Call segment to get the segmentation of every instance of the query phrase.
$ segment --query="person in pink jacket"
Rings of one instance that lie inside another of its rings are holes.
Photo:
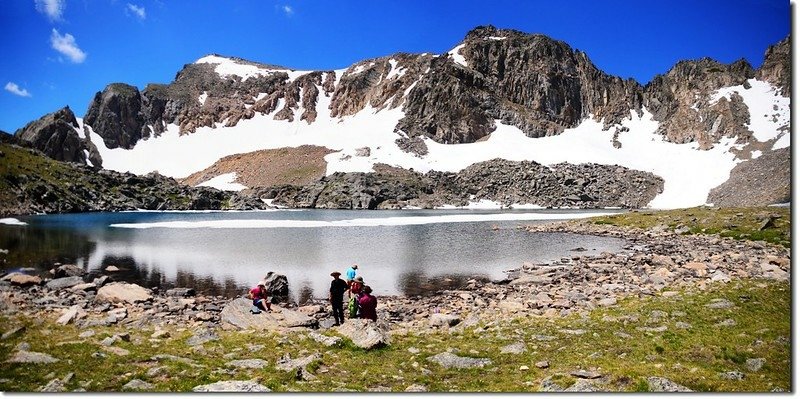
[[[358,299],[360,311],[360,318],[366,319],[370,319],[377,322],[377,315],[376,311],[377,303],[377,298],[371,294],[373,290],[368,286],[364,286],[362,293]]]

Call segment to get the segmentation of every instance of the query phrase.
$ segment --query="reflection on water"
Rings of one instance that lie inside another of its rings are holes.
[[[28,226],[0,226],[0,248],[10,252],[3,256],[6,270],[30,266],[43,275],[57,262],[78,264],[92,275],[109,274],[116,280],[133,282],[151,288],[191,287],[205,295],[241,296],[270,270],[288,276],[291,297],[299,303],[306,303],[311,298],[327,298],[331,271],[342,271],[354,263],[359,264],[359,272],[378,295],[423,295],[437,290],[463,288],[471,277],[500,278],[505,270],[519,267],[524,261],[543,262],[569,256],[571,248],[582,247],[589,249],[585,254],[620,251],[625,242],[621,239],[558,233],[530,233],[515,227],[536,222],[495,221],[378,226],[343,226],[349,219],[446,216],[465,214],[486,216],[490,212],[462,211],[309,211],[216,213],[103,213],[41,216],[21,218]],[[140,229],[112,228],[111,224],[177,222],[204,223],[247,220],[340,221],[333,227],[287,228],[162,228]],[[118,266],[119,272],[107,273],[103,270],[110,265]],[[540,211],[552,218],[555,211]]]

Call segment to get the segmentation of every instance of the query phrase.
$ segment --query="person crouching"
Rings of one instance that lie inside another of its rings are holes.
[[[260,281],[256,287],[251,289],[248,294],[248,297],[253,300],[253,307],[259,310],[271,311],[271,304],[269,298],[269,293],[266,288],[264,281]]]

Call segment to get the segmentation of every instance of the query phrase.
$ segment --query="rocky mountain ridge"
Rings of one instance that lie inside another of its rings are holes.
[[[142,140],[156,140],[174,124],[180,135],[190,135],[202,128],[235,127],[251,119],[291,122],[297,126],[316,126],[320,119],[341,121],[357,115],[399,111],[394,124],[395,146],[405,153],[430,158],[427,143],[455,144],[483,142],[502,124],[515,127],[530,138],[558,135],[591,119],[602,123],[602,130],[614,132],[611,143],[617,150],[625,144],[619,138],[630,130],[624,122],[633,115],[646,116],[659,124],[655,132],[667,142],[679,144],[696,143],[697,150],[709,150],[728,139],[737,144],[729,151],[744,161],[756,153],[769,153],[780,136],[788,134],[789,121],[776,101],[772,111],[756,116],[742,91],[763,80],[776,87],[775,97],[789,92],[791,44],[788,37],[766,50],[764,64],[756,70],[743,59],[727,65],[708,58],[681,62],[644,86],[635,81],[609,75],[597,68],[585,53],[546,36],[481,25],[468,33],[463,41],[448,53],[438,55],[401,53],[362,61],[342,70],[302,71],[211,54],[183,67],[170,84],[148,84],[144,90],[122,83],[112,83],[96,94],[82,122],[67,108],[18,130],[15,135],[56,159],[102,167],[106,149],[133,149]],[[270,165],[250,164],[264,157],[234,157],[248,164],[234,165],[229,159],[226,168],[251,177]],[[771,117],[773,122],[781,125],[777,138],[757,138],[764,126],[754,119]],[[198,170],[172,177],[200,176],[211,177],[212,169]],[[267,186],[247,186],[259,190]],[[373,171],[380,160],[372,162]],[[742,86],[740,91],[728,89]]]

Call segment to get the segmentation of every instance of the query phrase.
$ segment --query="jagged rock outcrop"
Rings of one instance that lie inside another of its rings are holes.
[[[19,140],[28,144],[32,147],[39,150],[52,159],[69,162],[86,163],[86,157],[83,151],[86,147],[77,132],[79,125],[73,112],[69,107],[65,107],[60,110],[46,115],[39,119],[28,124],[15,132],[15,137]]]
[[[349,209],[372,209],[414,206],[428,208],[447,204],[465,206],[471,201],[490,200],[508,206],[515,204],[534,204],[545,207],[578,207],[582,208],[611,207],[637,208],[647,205],[663,188],[663,180],[653,174],[627,169],[623,167],[592,164],[560,164],[549,167],[530,161],[519,162],[496,159],[475,164],[458,173],[430,172],[425,174],[394,168],[383,168],[381,172],[369,173],[335,173],[307,186],[281,185],[258,191],[263,198],[274,199],[275,203],[300,208]]]
[[[143,137],[149,137],[148,121],[145,117],[142,107],[143,100],[140,92],[136,87],[122,83],[111,83],[103,91],[96,94],[90,105],[84,118],[85,123],[91,126],[96,133],[102,138],[106,147],[131,149]]]
[[[717,206],[762,206],[771,204],[791,202],[791,147],[777,150],[769,151],[754,159],[745,161],[737,165],[731,172],[730,178],[726,182],[710,191],[707,201]]]
[[[431,62],[430,72],[424,74],[409,95],[404,110],[406,115],[398,127],[413,136],[423,134],[441,143],[460,143],[476,141],[493,131],[495,118],[518,127],[528,136],[539,137],[561,133],[566,128],[575,126],[592,113],[598,120],[604,117],[607,126],[619,122],[641,106],[641,86],[631,79],[625,80],[605,74],[594,66],[585,53],[573,49],[565,43],[542,35],[529,35],[518,31],[498,29],[491,26],[484,26],[471,30],[462,44],[456,47],[455,56],[439,57]],[[458,56],[463,57],[465,65],[452,61]]]
[[[730,100],[722,99],[712,104],[709,100],[712,93],[720,88],[745,84],[747,80],[754,77],[756,71],[743,59],[727,65],[708,58],[698,60],[681,61],[665,74],[656,76],[644,89],[644,106],[653,114],[653,118],[661,123],[658,132],[671,142],[678,143],[699,142],[701,150],[710,148],[723,137],[737,137],[743,142],[753,134],[744,126],[751,119],[740,95],[733,94]]]
[[[756,78],[767,81],[777,86],[781,89],[781,94],[785,96],[790,96],[791,92],[791,65],[792,61],[791,50],[791,37],[787,36],[786,38],[768,48],[765,53],[765,58],[763,63],[756,73]]]

